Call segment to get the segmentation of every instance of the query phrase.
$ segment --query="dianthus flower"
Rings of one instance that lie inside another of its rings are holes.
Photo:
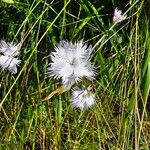
[[[21,62],[21,60],[19,60],[16,58],[14,58],[20,54],[21,43],[17,44],[11,43],[13,42],[9,43],[9,42],[7,43],[3,40],[1,40],[0,43],[0,68],[4,69],[3,70],[7,69],[9,71],[13,74],[16,74],[17,72],[17,67]]]
[[[47,73],[57,79],[62,79],[63,85],[66,87],[70,87],[76,82],[80,81],[81,79],[81,78],[85,77],[90,80],[94,79],[95,73],[95,72],[92,65],[90,61],[90,56],[92,51],[92,47],[87,45],[88,44],[84,44],[83,41],[73,43],[66,41],[61,41],[55,48],[55,52],[52,52],[51,55],[51,59],[52,61],[47,69]]]
[[[80,108],[82,111],[84,108],[88,108],[92,106],[95,102],[95,95],[91,92],[91,88],[89,85],[89,87],[85,89],[86,88],[83,88],[81,89],[77,87],[72,90],[72,96],[71,103],[73,107]]]
[[[127,15],[122,15],[122,11],[117,8],[115,8],[113,17],[113,21],[114,23],[118,23],[126,19]]]

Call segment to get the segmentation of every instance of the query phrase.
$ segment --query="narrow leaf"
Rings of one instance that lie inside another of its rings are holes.
[[[12,0],[1,0],[4,2],[9,4],[13,4],[15,2]]]

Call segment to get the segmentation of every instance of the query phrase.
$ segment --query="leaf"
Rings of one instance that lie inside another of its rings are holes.
[[[145,102],[148,98],[150,86],[150,62],[148,62],[147,71],[145,82],[144,87],[143,95],[143,99]]]
[[[146,48],[147,52],[145,57],[145,61],[142,72],[143,83],[144,83],[142,87],[143,89],[143,100],[146,101],[147,101],[149,93],[150,85],[150,37],[149,37],[146,44]]]
[[[10,4],[14,3],[14,1],[12,0],[1,0],[4,2]]]
[[[82,27],[83,29],[85,25],[90,21],[91,17],[86,17],[88,18],[85,18],[76,30],[74,36],[75,38],[76,36],[82,29]]]
[[[148,37],[146,44],[146,48],[147,52],[145,58],[144,59],[144,63],[142,73],[142,79],[146,73],[146,72],[148,65],[149,61],[150,63],[150,37]]]

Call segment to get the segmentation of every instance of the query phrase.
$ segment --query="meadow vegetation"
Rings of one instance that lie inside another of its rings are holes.
[[[150,148],[150,97],[149,93],[150,81],[150,0],[130,0],[126,1],[114,0],[107,0],[103,1],[97,0],[14,0],[14,3],[9,4],[2,1],[0,7],[0,40],[12,41],[17,43],[22,42],[19,59],[21,60],[21,64],[19,65],[17,74],[12,74],[5,70],[0,69],[0,149],[5,150],[31,150],[46,150],[50,149],[73,150],[130,150],[134,149],[147,150]],[[91,108],[82,110],[73,108],[70,104],[71,94],[71,90],[55,94],[50,99],[44,100],[47,96],[55,91],[61,86],[61,80],[56,80],[46,74],[47,65],[51,62],[49,55],[54,51],[55,45],[62,40],[66,40],[74,42],[81,40],[92,45],[94,49],[91,58],[97,73],[95,79],[91,81],[84,79],[77,85],[92,85],[96,98],[96,103]],[[126,19],[119,23],[113,23],[113,14],[116,7],[123,11],[121,12],[127,15]]]

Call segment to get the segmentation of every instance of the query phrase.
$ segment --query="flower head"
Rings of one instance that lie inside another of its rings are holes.
[[[50,65],[47,69],[47,73],[57,79],[62,79],[63,85],[67,87],[69,87],[74,84],[74,82],[80,81],[82,77],[85,77],[91,80],[94,79],[95,73],[92,65],[90,61],[90,56],[92,51],[92,47],[82,43],[84,42],[82,41],[74,43],[69,42],[65,41],[61,41],[55,48],[55,52],[52,52],[51,54],[51,58],[52,62],[48,65]]]
[[[8,43],[10,42],[7,43],[3,40],[1,40],[0,43],[0,53],[2,53],[6,56],[14,56],[14,57],[19,55],[21,53],[19,52],[22,44],[21,43],[17,44],[13,43],[14,42]]]
[[[0,54],[1,52],[0,59],[0,68],[4,69],[3,70],[7,69],[9,71],[13,74],[16,74],[17,72],[17,67],[21,62],[21,60],[19,60],[16,58],[14,58],[20,54],[21,43],[17,44],[17,45],[13,43],[7,43],[3,40],[1,40],[0,43]]]
[[[4,69],[8,69],[12,74],[16,74],[17,72],[17,67],[21,62],[21,60],[19,60],[11,56],[8,56],[0,55],[0,69],[1,67],[4,71]]]
[[[122,13],[122,11],[117,9],[118,8],[115,8],[113,17],[113,21],[114,23],[118,23],[126,19],[127,15],[121,15]]]
[[[77,87],[72,90],[72,96],[71,103],[73,107],[80,108],[82,111],[82,109],[91,107],[95,102],[95,95],[90,91],[91,89],[90,85],[87,89],[83,89],[77,88]]]

